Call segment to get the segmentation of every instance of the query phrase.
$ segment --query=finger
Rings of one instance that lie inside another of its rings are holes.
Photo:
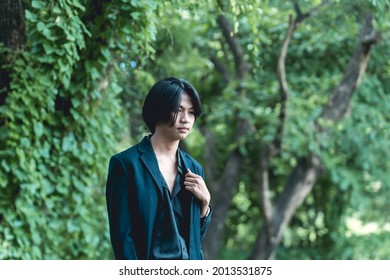
[[[190,183],[185,183],[184,186],[186,187],[195,188],[193,189],[197,188],[195,189],[201,189],[200,185],[196,183],[194,183],[188,182]]]
[[[198,175],[196,174],[190,171],[192,170],[188,169],[187,168],[187,173],[184,175],[187,177],[195,177]]]
[[[191,177],[187,177],[183,180],[186,182],[198,183],[202,182],[197,178]]]
[[[201,186],[201,185],[195,182],[184,182],[184,186],[189,187],[195,188],[199,188],[200,190]]]
[[[200,183],[202,182],[194,181],[184,181],[184,185],[187,186],[191,186],[197,188],[202,189],[204,188],[204,184]]]
[[[199,174],[193,173],[188,167],[187,172],[185,175],[187,176],[196,177],[201,177],[198,175]]]
[[[187,183],[183,185],[186,187],[195,188],[198,186],[196,184],[188,183]]]
[[[186,173],[185,176],[185,178],[199,179],[198,180],[203,178],[201,176],[194,173]]]

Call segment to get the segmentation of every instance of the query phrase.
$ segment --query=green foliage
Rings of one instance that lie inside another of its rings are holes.
[[[63,0],[46,2],[40,1],[25,1],[27,44],[21,53],[10,54],[7,65],[3,66],[10,74],[11,81],[5,104],[0,109],[1,129],[2,133],[1,142],[0,187],[2,191],[0,202],[0,259],[106,259],[112,257],[109,240],[104,187],[109,157],[116,151],[116,143],[122,137],[117,133],[126,121],[118,95],[121,91],[116,75],[117,67],[111,61],[125,49],[131,53],[151,53],[150,43],[155,33],[154,11],[158,3],[150,0],[146,6],[137,1],[112,1],[98,4],[94,1]]]
[[[242,181],[239,184],[238,193],[233,197],[232,206],[228,214],[228,226],[225,235],[225,245],[220,254],[220,259],[248,259],[253,244],[256,240],[258,232],[261,226],[261,222],[258,218],[260,214],[259,208],[253,203],[257,198],[257,192],[249,189],[246,182]],[[251,178],[246,178],[249,183]]]
[[[375,7],[374,2],[334,1],[297,26],[287,55],[286,70],[290,93],[281,154],[271,160],[270,174],[272,197],[276,197],[283,188],[286,179],[299,158],[311,152],[318,154],[324,165],[324,172],[311,193],[292,221],[278,253],[279,259],[364,259],[367,255],[360,249],[350,250],[351,246],[358,248],[365,246],[377,247],[383,235],[348,238],[346,220],[351,216],[358,216],[363,222],[376,221],[383,227],[389,221],[382,215],[389,192],[388,178],[385,174],[388,167],[389,128],[386,113],[390,108],[386,94],[389,90],[388,61],[384,63],[383,58],[388,56],[388,33],[384,33],[381,43],[373,48],[371,61],[360,88],[356,93],[348,117],[337,124],[330,124],[328,135],[317,135],[314,124],[333,89],[340,81],[356,45],[361,15],[368,9],[374,12],[378,24],[381,19],[381,31],[386,32],[389,21],[384,12],[385,6]],[[241,167],[240,182],[228,213],[224,243],[219,257],[226,259],[246,259],[262,225],[257,186],[258,156],[263,146],[274,139],[280,110],[279,88],[276,78],[276,59],[288,25],[288,16],[294,12],[290,1],[268,1],[260,3],[256,1],[218,1],[218,5],[210,3],[177,7],[165,5],[165,17],[161,18],[155,45],[157,55],[154,60],[140,64],[138,70],[130,72],[132,96],[136,98],[138,89],[145,89],[142,81],[169,75],[175,75],[187,78],[199,89],[204,106],[205,113],[197,124],[202,128],[186,140],[188,149],[198,158],[202,160],[204,148],[207,143],[202,131],[206,129],[216,136],[216,175],[224,168],[229,151],[239,147],[241,153],[247,157]],[[227,16],[244,52],[244,57],[251,66],[250,73],[244,81],[234,80],[234,58],[225,43],[215,18],[222,12]],[[211,57],[217,57],[231,73],[233,79],[230,83],[225,83],[209,61]],[[235,130],[239,117],[249,120],[252,129],[240,139],[236,139]],[[315,6],[321,1],[299,1],[304,12]],[[388,258],[388,253],[385,249],[381,254],[371,258]],[[238,86],[242,89],[242,96],[238,98],[236,90]],[[140,116],[134,113],[137,106],[129,107],[134,116]],[[137,120],[132,120],[132,127],[139,127]]]
[[[219,256],[225,259],[246,259],[262,225],[262,214],[259,206],[258,179],[258,156],[263,147],[274,140],[281,108],[276,71],[276,59],[287,28],[289,15],[294,13],[291,1],[138,1],[130,0],[96,1],[63,0],[59,1],[26,1],[27,44],[22,52],[16,53],[0,48],[1,65],[12,77],[5,104],[0,107],[0,242],[0,259],[102,259],[111,257],[104,197],[104,188],[107,164],[110,155],[139,140],[147,132],[141,117],[142,102],[151,85],[163,76],[177,76],[187,79],[197,87],[203,103],[204,113],[186,144],[189,151],[207,167],[208,162],[204,161],[204,149],[208,143],[203,131],[211,132],[216,138],[215,171],[217,177],[225,166],[228,153],[237,148],[244,156],[238,186],[229,210],[223,247]],[[375,222],[380,229],[385,229],[390,222],[384,214],[389,200],[389,116],[390,67],[388,1],[352,1],[334,1],[296,27],[287,55],[286,68],[290,94],[283,134],[282,151],[270,161],[271,194],[274,199],[283,188],[287,178],[299,158],[313,151],[320,157],[325,169],[310,195],[294,217],[278,252],[278,259],[389,259],[389,252],[385,244],[386,230],[363,235],[349,228],[346,221],[353,216],[363,223]],[[359,32],[359,17],[367,10],[374,12],[377,27],[382,33],[381,42],[374,47],[365,77],[354,96],[348,117],[336,124],[329,124],[327,135],[318,135],[313,125],[334,87],[340,82],[356,43]],[[215,19],[220,13],[226,14],[251,69],[243,82],[235,78],[234,60]],[[210,61],[215,56],[231,74],[232,82],[226,83]],[[246,119],[250,125],[248,132],[239,139],[235,134],[239,119]],[[322,1],[299,1],[303,11],[307,11]]]

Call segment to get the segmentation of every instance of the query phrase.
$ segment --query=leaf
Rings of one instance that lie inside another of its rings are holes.
[[[33,0],[31,4],[33,8],[35,8],[39,10],[42,10],[46,8],[45,3],[41,1],[35,0]]]
[[[5,159],[4,158],[1,162],[1,166],[3,167],[6,172],[10,172],[11,169],[9,165]]]
[[[40,122],[36,122],[34,126],[34,131],[36,135],[38,138],[42,136],[43,134],[43,124]]]
[[[42,32],[46,29],[46,25],[42,22],[38,22],[37,26],[37,30],[41,32]]]
[[[30,10],[25,10],[25,15],[26,19],[32,22],[37,22],[38,20],[38,18],[36,14],[32,12],[28,11]]]

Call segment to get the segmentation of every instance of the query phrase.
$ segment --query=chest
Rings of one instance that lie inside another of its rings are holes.
[[[178,170],[177,164],[177,160],[166,157],[157,157],[157,159],[160,171],[164,179],[168,186],[169,190],[171,194],[175,183]]]

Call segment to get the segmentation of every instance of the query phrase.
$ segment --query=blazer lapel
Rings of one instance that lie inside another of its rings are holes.
[[[181,159],[183,174],[186,174],[188,171],[188,167],[189,169],[190,164],[187,158],[181,150],[180,147],[178,150],[179,156]],[[192,172],[194,171],[192,170],[191,170]]]
[[[145,136],[143,140],[138,144],[138,150],[140,154],[140,160],[141,160],[148,171],[153,178],[156,184],[157,185],[161,195],[162,195],[162,191],[164,179],[159,169],[157,159],[147,136]]]

